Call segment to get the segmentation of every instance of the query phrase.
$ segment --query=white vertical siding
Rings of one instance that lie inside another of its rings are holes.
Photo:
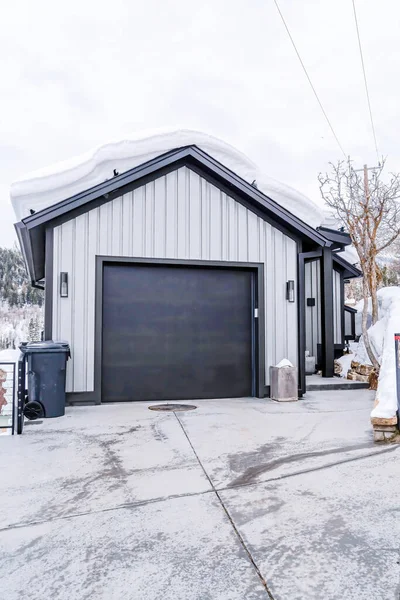
[[[92,307],[95,303],[95,257],[99,252],[99,236],[100,208],[96,208],[88,213],[88,243],[86,253],[87,275],[84,284],[86,288],[87,307]],[[86,380],[81,383],[80,387],[84,386],[84,389],[90,390],[94,390],[94,354],[92,345],[94,340],[95,320],[94,310],[88,310],[86,316],[86,326],[83,334],[86,338],[85,342],[86,352],[86,362],[87,366],[86,375]],[[127,243],[130,248],[129,233]]]
[[[311,356],[315,356],[317,359],[317,346],[321,341],[321,293],[320,270],[320,259],[310,261],[305,264],[305,291],[306,305],[305,309],[306,313],[306,348],[310,353]],[[315,306],[311,307],[307,305],[307,298],[315,298]]]
[[[76,220],[72,220],[62,225],[61,236],[59,240],[55,235],[55,243],[58,242],[59,248],[58,257],[60,268],[55,277],[58,280],[57,293],[60,285],[60,272],[64,271],[69,273],[69,294],[67,298],[61,298],[66,302],[58,302],[59,296],[58,292],[55,298],[55,304],[58,304],[57,309],[58,321],[56,325],[56,338],[59,340],[66,340],[70,342],[71,347],[75,348],[75,329],[74,325],[76,312],[75,295],[75,258],[77,254],[77,248],[71,244],[71,240],[76,240]],[[74,378],[74,361],[69,361],[66,384],[68,389],[74,389],[75,385]],[[81,349],[77,348],[77,361],[81,355]],[[78,347],[80,345],[78,340]]]
[[[53,336],[71,341],[73,358],[68,364],[67,391],[93,391],[94,381],[95,264],[95,255],[189,259],[224,261],[262,262],[265,266],[265,337],[266,384],[269,384],[269,367],[285,357],[296,365],[298,349],[297,303],[286,302],[286,280],[293,279],[297,285],[297,248],[295,242],[189,169],[184,167],[111,201],[54,229],[54,275]],[[60,298],[58,291],[60,271],[69,272],[69,298]]]
[[[176,257],[178,253],[177,246],[178,239],[177,232],[178,207],[177,202],[178,198],[177,193],[177,186],[178,182],[177,177],[177,172],[174,172],[167,175],[165,179],[166,184],[165,191],[166,196],[165,211],[165,255],[172,257]]]
[[[305,294],[306,300],[311,297],[315,298],[316,304],[313,308],[306,306],[306,349],[312,355],[317,357],[317,344],[321,343],[321,292],[320,269],[320,260],[314,260],[305,264]],[[341,277],[339,271],[333,270],[333,306],[334,344],[340,344],[343,342],[342,337],[342,316]]]
[[[83,382],[86,382],[86,377],[87,369],[86,365],[87,361],[87,337],[81,333],[85,330],[86,318],[85,311],[81,310],[73,310],[72,329],[72,337],[74,341],[75,357],[73,365],[73,387],[75,388]],[[75,252],[73,267],[74,279],[82,283],[86,282],[88,267],[88,253],[86,252],[81,256]],[[88,227],[88,213],[79,216],[75,220],[75,239],[81,240],[82,247],[86,248],[88,243],[87,237]],[[74,307],[83,307],[87,306],[87,301],[88,287],[85,285],[74,285],[72,290],[73,294],[71,299]],[[116,205],[119,207],[120,203]]]

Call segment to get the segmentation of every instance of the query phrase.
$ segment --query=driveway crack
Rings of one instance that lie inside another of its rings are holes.
[[[210,485],[233,529],[239,541],[263,586],[269,599],[274,600],[274,597],[269,589],[268,585],[261,572],[251,552],[239,531],[238,530],[219,492],[215,487],[212,481],[200,459],[184,427],[176,412],[174,414],[190,446],[202,470]]]

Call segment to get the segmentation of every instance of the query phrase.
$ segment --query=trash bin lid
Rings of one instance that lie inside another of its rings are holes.
[[[53,343],[56,344],[60,345],[64,348],[66,348],[70,349],[69,343],[67,341],[63,340],[54,340]]]
[[[59,341],[47,340],[49,341],[36,342],[22,343],[20,346],[21,351],[28,354],[38,352],[70,352],[70,348],[68,343],[63,341]]]

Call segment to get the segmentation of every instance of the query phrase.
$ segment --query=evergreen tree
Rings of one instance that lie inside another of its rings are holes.
[[[4,300],[12,307],[23,306],[27,304],[42,306],[44,301],[43,291],[32,287],[29,280],[22,255],[18,248],[15,245],[14,248],[0,248],[0,301]]]

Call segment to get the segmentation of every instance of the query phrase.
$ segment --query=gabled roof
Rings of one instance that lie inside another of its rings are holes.
[[[32,282],[35,283],[44,278],[45,248],[46,229],[70,219],[112,199],[182,166],[186,166],[197,172],[225,190],[230,195],[247,206],[256,213],[297,237],[320,246],[338,247],[336,241],[332,241],[319,231],[304,222],[212,157],[196,146],[191,145],[173,150],[159,156],[100,184],[28,216],[16,225],[17,234],[25,257]],[[349,242],[343,241],[343,245]]]

